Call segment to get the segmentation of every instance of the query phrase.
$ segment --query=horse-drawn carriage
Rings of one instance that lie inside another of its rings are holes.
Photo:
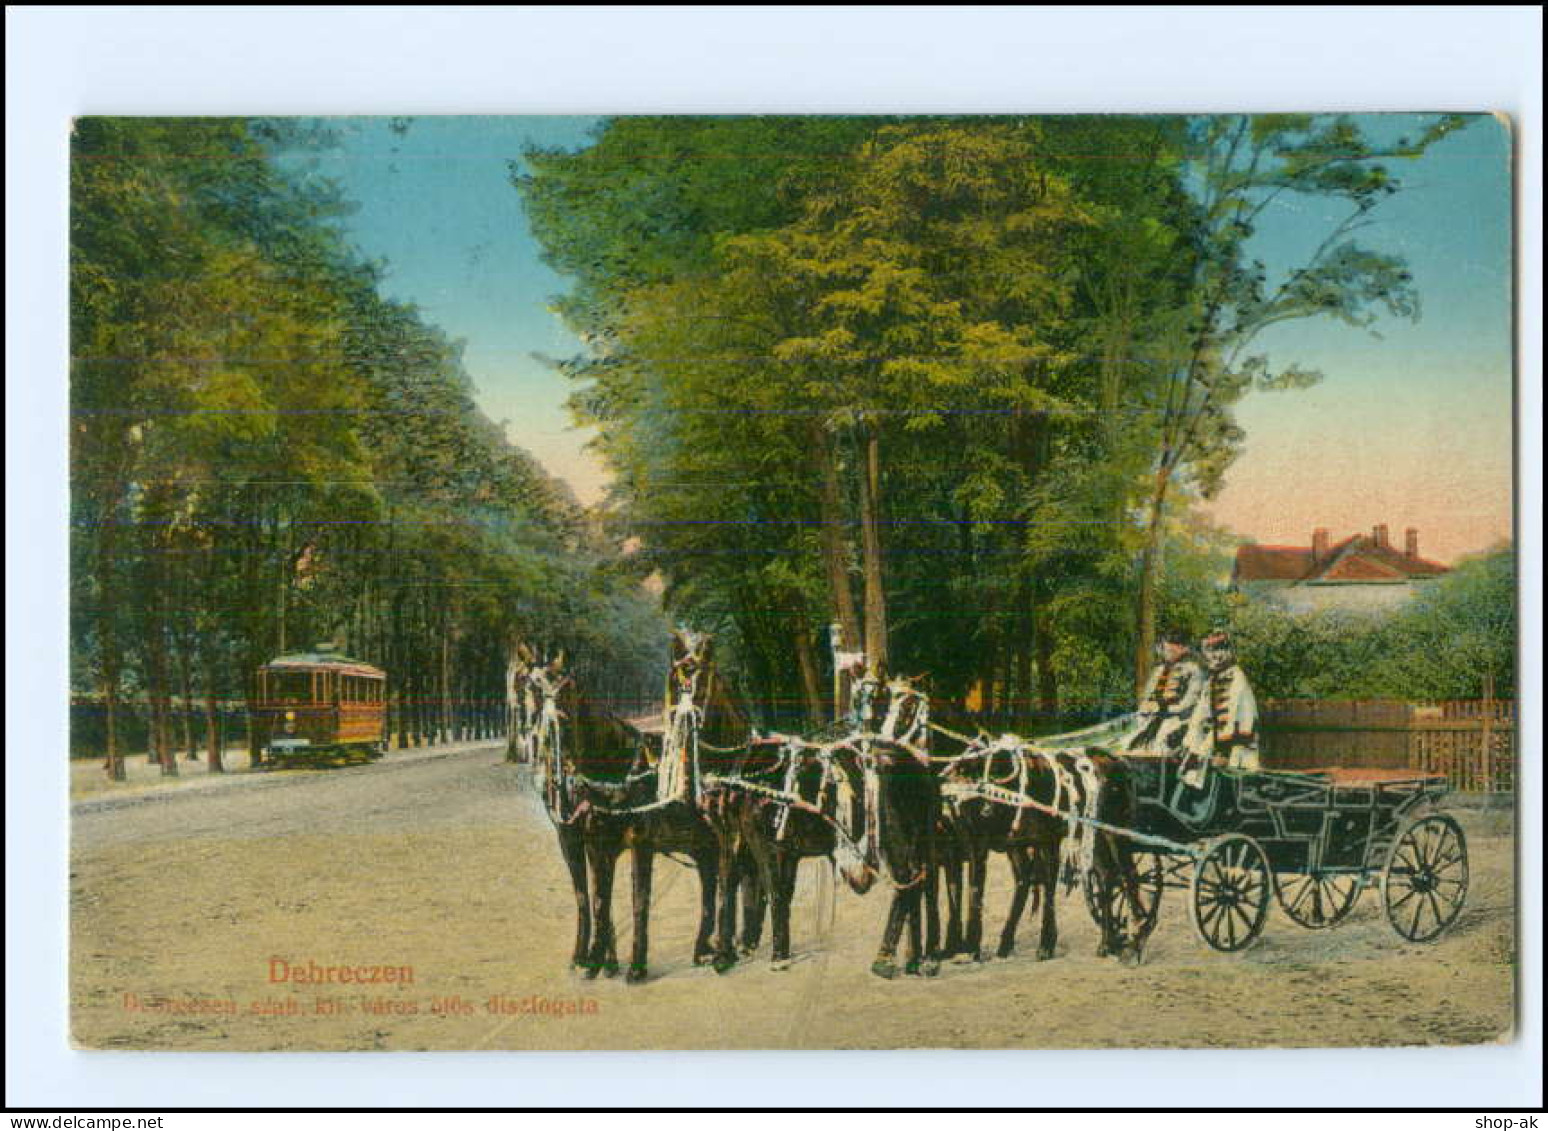
[[[1455,920],[1465,900],[1469,877],[1465,835],[1453,817],[1435,808],[1449,788],[1446,778],[1377,770],[1240,771],[1213,769],[1197,787],[1182,779],[1181,759],[1171,756],[1128,756],[1136,802],[1134,826],[1118,833],[1129,845],[1139,883],[1139,906],[1147,922],[1139,924],[1111,874],[1088,873],[1084,887],[1088,908],[1100,924],[1103,913],[1125,919],[1125,929],[1149,933],[1166,888],[1186,891],[1191,922],[1204,943],[1228,953],[1249,947],[1261,934],[1274,899],[1291,920],[1308,929],[1330,928],[1345,920],[1366,888],[1377,888],[1388,920],[1400,936],[1415,943],[1437,939]]]
[[[654,741],[582,698],[558,660],[523,667],[534,708],[527,714],[537,780],[574,883],[578,912],[574,964],[590,975],[618,970],[610,908],[614,861],[632,847],[636,930],[629,979],[645,977],[652,853],[685,853],[699,870],[702,901],[693,959],[724,970],[757,947],[765,900],[772,915],[774,964],[789,964],[790,902],[799,860],[826,856],[859,895],[880,880],[892,901],[873,972],[892,978],[900,939],[908,945],[905,972],[930,973],[950,956],[981,957],[985,866],[991,852],[1005,853],[1017,885],[998,947],[1002,957],[1014,949],[1017,924],[1028,903],[1040,913],[1038,958],[1055,955],[1055,893],[1061,879],[1080,887],[1101,933],[1100,954],[1138,963],[1167,888],[1184,890],[1197,934],[1216,951],[1240,951],[1261,936],[1272,901],[1304,928],[1329,928],[1347,917],[1366,887],[1376,887],[1394,930],[1414,943],[1436,939],[1459,915],[1469,885],[1466,840],[1458,823],[1436,807],[1448,790],[1446,779],[1388,771],[1247,771],[1189,765],[1179,758],[1125,752],[1131,719],[1037,740],[949,728],[933,717],[929,696],[911,680],[867,678],[856,687],[854,713],[831,731],[802,737],[756,734],[734,705],[711,660],[707,636],[676,633],[661,734]],[[942,876],[949,907],[943,932],[935,901]],[[742,935],[736,939],[738,887],[744,896]]]

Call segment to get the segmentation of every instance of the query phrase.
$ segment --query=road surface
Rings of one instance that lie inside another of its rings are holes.
[[[1512,843],[1505,815],[1464,811],[1473,859],[1473,891],[1456,927],[1435,945],[1405,944],[1387,925],[1372,892],[1336,931],[1305,932],[1274,910],[1260,944],[1238,956],[1212,953],[1192,934],[1181,893],[1169,891],[1143,967],[1131,969],[1094,956],[1096,934],[1077,895],[1061,901],[1059,955],[1034,962],[1031,928],[1023,926],[1021,951],[1007,960],[946,965],[937,978],[878,979],[869,972],[887,896],[834,891],[825,864],[805,863],[792,919],[797,961],[786,971],[770,970],[766,951],[723,977],[689,962],[698,895],[693,873],[669,861],[658,862],[650,980],[642,985],[578,978],[566,969],[573,930],[573,900],[546,816],[499,744],[324,773],[261,775],[237,788],[139,795],[134,804],[76,803],[73,822],[71,990],[75,1041],[86,1047],[237,1050],[558,1048],[1217,1047],[1474,1043],[1505,1039],[1512,1024],[1513,962]],[[985,929],[997,935],[1009,869],[994,860]],[[621,954],[630,943],[626,860],[614,895]]]

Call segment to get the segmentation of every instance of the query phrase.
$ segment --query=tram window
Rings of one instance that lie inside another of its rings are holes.
[[[312,693],[312,673],[279,671],[268,673],[266,680],[270,701],[280,703],[297,703],[310,701]]]
[[[340,677],[341,687],[341,701],[348,703],[356,702],[355,681],[353,677],[345,676]]]

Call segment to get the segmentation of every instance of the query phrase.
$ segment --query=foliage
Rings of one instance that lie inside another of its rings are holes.
[[[1297,614],[1265,602],[1218,596],[1214,623],[1229,628],[1243,664],[1261,698],[1394,699],[1417,701],[1479,698],[1483,693],[1485,676],[1493,676],[1497,696],[1511,698],[1516,679],[1516,557],[1508,546],[1463,562],[1393,612],[1354,613],[1331,610]]]
[[[1156,620],[1207,621],[1224,575],[1217,536],[1194,525],[1188,508],[1218,490],[1245,437],[1232,409],[1249,391],[1299,388],[1317,375],[1252,348],[1266,327],[1323,316],[1370,328],[1377,314],[1416,317],[1419,304],[1401,260],[1353,242],[1380,201],[1399,189],[1391,164],[1417,155],[1459,123],[1443,116],[1420,137],[1378,147],[1346,117],[855,118],[613,119],[579,152],[534,151],[515,178],[548,261],[574,284],[558,306],[589,348],[560,365],[577,383],[572,403],[616,477],[609,516],[640,548],[633,564],[661,575],[673,613],[721,632],[758,699],[783,702],[804,682],[807,714],[814,714],[811,644],[827,623],[847,621],[863,588],[868,648],[896,670],[931,670],[937,691],[1014,713],[1110,709],[1125,700]],[[1274,278],[1252,240],[1280,203],[1315,200],[1348,206],[1309,255]]]
[[[338,222],[349,210],[331,182],[275,155],[328,145],[328,136],[290,124],[239,119],[96,119],[78,121],[73,141],[71,244],[72,356],[72,627],[79,684],[101,693],[110,715],[124,691],[149,698],[156,748],[169,770],[168,704],[198,687],[211,699],[243,696],[252,668],[277,652],[329,640],[390,669],[402,733],[441,733],[466,725],[445,704],[502,701],[506,650],[516,634],[569,649],[579,667],[610,673],[618,690],[654,685],[657,665],[640,640],[661,636],[651,601],[614,568],[617,556],[570,496],[475,408],[459,349],[412,309],[380,298],[375,270],[349,251]]]

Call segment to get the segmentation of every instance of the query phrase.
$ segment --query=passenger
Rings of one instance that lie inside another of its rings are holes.
[[[873,733],[879,724],[876,700],[882,689],[880,679],[866,665],[863,654],[855,654],[846,670],[849,681],[850,706],[849,723],[854,730],[861,733]]]
[[[1204,684],[1204,673],[1192,656],[1186,638],[1181,632],[1169,631],[1163,634],[1157,645],[1158,663],[1151,675],[1147,688],[1138,705],[1136,725],[1123,744],[1126,751],[1137,754],[1166,755],[1180,752]]]
[[[1188,734],[1187,745],[1192,765],[1184,770],[1184,780],[1196,788],[1201,786],[1207,763],[1236,770],[1257,770],[1259,766],[1256,700],[1248,679],[1237,661],[1231,641],[1224,631],[1214,631],[1202,641],[1201,649],[1208,672],[1204,693],[1200,696]]]

